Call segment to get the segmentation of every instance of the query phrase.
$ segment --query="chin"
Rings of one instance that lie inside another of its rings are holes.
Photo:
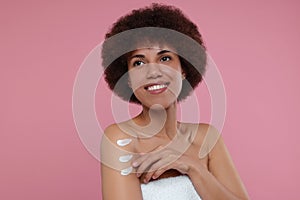
[[[168,91],[166,91],[160,94],[154,95],[149,93],[142,90],[138,90],[134,93],[136,97],[139,101],[140,101],[142,105],[148,108],[155,109],[153,110],[165,109],[169,108],[172,105],[177,102],[178,95]]]
[[[170,106],[177,102],[177,99],[173,99],[169,101],[164,100],[166,101],[162,101],[146,102],[142,103],[142,105],[148,107],[146,108],[150,108],[154,110],[160,110],[169,108]]]

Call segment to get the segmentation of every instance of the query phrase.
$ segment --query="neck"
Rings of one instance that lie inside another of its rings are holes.
[[[155,135],[159,137],[167,137],[171,139],[176,136],[177,132],[177,104],[178,103],[174,102],[167,108],[161,108],[163,107],[157,105],[153,106],[150,108],[143,106],[143,110],[141,114],[139,116],[143,125],[146,125],[147,129],[146,134],[150,136],[151,134],[151,136]]]

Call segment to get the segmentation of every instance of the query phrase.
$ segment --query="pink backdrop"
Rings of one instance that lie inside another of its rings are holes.
[[[127,13],[130,9],[148,5],[151,1],[134,0],[124,3],[120,3],[114,0],[106,1],[32,1],[1,1],[0,10],[1,33],[0,44],[1,67],[0,80],[1,97],[0,138],[0,199],[74,199],[101,199],[99,162],[90,155],[82,144],[76,131],[72,116],[72,90],[76,74],[85,56],[101,41],[110,24],[123,14]],[[227,96],[227,113],[225,125],[222,133],[236,165],[252,199],[299,199],[300,160],[299,135],[298,127],[300,110],[300,67],[299,50],[300,40],[299,9],[300,3],[294,0],[258,1],[240,1],[236,0],[222,1],[178,1],[160,1],[170,3],[179,7],[193,20],[198,24],[203,35],[210,53],[219,67],[225,84]],[[107,124],[111,123],[111,117],[103,118],[98,108],[101,123]],[[101,104],[102,94],[109,95],[106,91],[97,92],[97,102]]]

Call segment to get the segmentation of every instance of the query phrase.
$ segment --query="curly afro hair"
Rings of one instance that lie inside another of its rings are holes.
[[[183,80],[182,89],[176,101],[184,100],[196,86],[202,81],[205,70],[207,56],[202,37],[198,30],[197,26],[184,15],[181,10],[173,6],[154,3],[149,6],[135,10],[117,20],[106,34],[104,42],[102,46],[102,64],[105,70],[104,73],[106,82],[113,91],[124,100],[140,104],[139,100],[135,96],[128,84],[128,73],[127,58],[130,52],[136,49],[137,45],[144,41],[162,44],[166,44],[175,48],[178,53],[182,68],[187,78]],[[133,29],[145,28],[146,27],[153,27],[162,28],[169,31],[164,34],[160,34],[158,35],[150,31],[146,31],[131,33],[121,37],[117,37],[119,34],[127,32]],[[177,33],[183,34],[198,45],[192,45],[188,42],[184,40],[179,40],[173,37],[169,34],[170,30]],[[189,58],[183,57],[184,53],[179,52],[188,52]],[[117,55],[122,55],[118,57]]]

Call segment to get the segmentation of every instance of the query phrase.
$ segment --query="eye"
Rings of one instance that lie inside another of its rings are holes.
[[[164,62],[171,60],[171,57],[169,56],[165,56],[160,59],[160,60]]]
[[[142,66],[140,65],[146,64],[142,61],[138,60],[134,62],[133,61],[133,66]]]

